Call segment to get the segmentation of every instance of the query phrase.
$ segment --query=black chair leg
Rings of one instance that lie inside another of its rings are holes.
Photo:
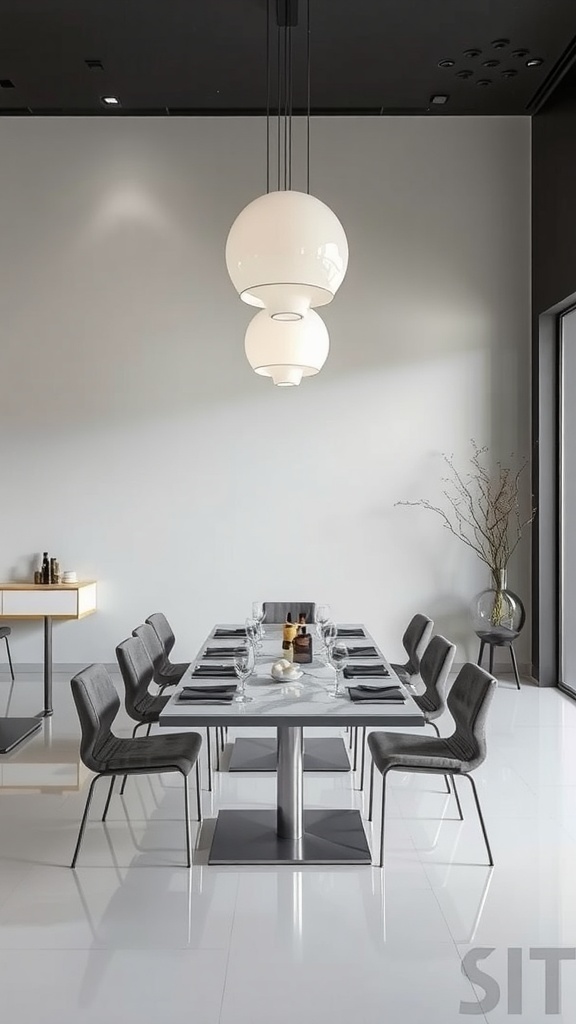
[[[471,775],[466,775],[471,784],[478,814],[482,830],[489,861],[489,866],[494,867],[494,862],[483,817],[475,783]]]
[[[200,765],[199,756],[196,762],[196,778],[197,812],[197,817],[199,822],[203,821],[202,820],[201,795],[201,786]]]
[[[77,859],[83,838],[87,821],[89,811],[93,795],[95,784],[101,777],[100,775],[96,775],[92,781],[89,791],[81,823],[76,845],[70,867],[74,869]]]
[[[211,751],[211,743],[210,730],[207,726],[206,731],[207,759],[208,787],[208,791],[212,792],[212,774]]]
[[[361,728],[361,756],[360,779],[360,790],[363,790],[364,785],[365,767],[366,743],[367,728],[365,726]]]
[[[190,821],[189,798],[188,776],[183,773],[184,785],[185,820],[186,836],[187,862],[188,869],[192,866],[191,855],[191,838]]]
[[[354,727],[353,755],[353,766],[352,764],[353,771],[356,771],[357,765],[358,743],[358,731],[359,731],[358,727]]]
[[[219,731],[219,727],[215,727],[215,738],[216,760],[216,770],[220,772],[220,750]]]
[[[463,821],[463,815],[460,801],[458,791],[457,792],[456,780],[454,776],[452,776],[454,794],[456,799],[457,806],[459,818],[459,820]]]
[[[124,794],[125,789],[127,780],[127,775],[124,775],[123,780],[120,791],[120,796],[123,796]]]
[[[374,782],[374,761],[371,759],[370,776],[369,797],[368,820],[372,822],[373,812],[373,804]]]
[[[148,725],[146,733],[147,738],[150,734],[152,726],[153,723],[151,721]]]
[[[489,664],[489,671],[492,676],[493,674],[494,652],[494,645],[490,643]]]
[[[481,641],[480,644],[478,660],[477,664],[480,666],[482,665],[483,656],[485,645],[485,641]]]
[[[5,640],[8,660],[10,669],[11,678],[14,683],[15,678],[12,661],[11,656],[10,648],[8,638],[9,637],[5,636]]]
[[[515,676],[517,689],[521,690],[517,662],[515,653],[512,643],[509,647],[510,651],[511,659]]]
[[[105,823],[107,815],[113,791],[114,786],[116,779],[116,775],[113,775],[111,779],[110,785],[104,809],[101,821]]]
[[[386,786],[387,772],[384,772],[382,776],[382,789],[381,812],[380,850],[378,867],[383,867],[384,863],[384,853],[385,831],[385,817],[386,795]]]

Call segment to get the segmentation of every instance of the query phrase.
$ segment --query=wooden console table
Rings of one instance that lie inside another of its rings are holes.
[[[5,753],[30,734],[40,727],[42,718],[53,714],[52,699],[52,620],[80,619],[96,611],[97,585],[95,581],[84,581],[76,583],[52,585],[25,583],[0,583],[0,619],[17,620],[44,619],[44,706],[40,715],[34,718],[20,719],[0,718],[0,753]]]

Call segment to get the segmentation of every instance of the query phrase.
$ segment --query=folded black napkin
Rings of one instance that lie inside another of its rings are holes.
[[[246,637],[246,631],[244,627],[240,627],[238,628],[232,628],[228,629],[224,628],[217,628],[214,633],[214,638],[227,639],[234,639]]]
[[[233,693],[223,694],[216,694],[212,696],[208,691],[195,693],[182,691],[177,696],[178,703],[203,704],[230,704],[233,700]]]
[[[382,664],[372,665],[354,665],[348,664],[343,670],[343,674],[345,678],[352,679],[358,677],[390,677],[389,671]]]
[[[236,678],[236,673],[232,665],[199,665],[192,671],[192,678],[220,678],[225,677]]]
[[[237,684],[233,683],[225,683],[223,684],[219,684],[191,686],[184,686],[181,692],[194,694],[198,693],[203,694],[225,695],[235,692],[237,688]]]
[[[348,647],[348,655],[351,657],[365,657],[376,658],[381,657],[373,646],[367,646],[363,647]]]
[[[355,628],[351,628],[339,627],[336,635],[340,638],[362,638],[366,635],[363,629],[357,627]]]
[[[356,703],[368,702],[387,703],[405,703],[405,698],[401,690],[397,687],[391,687],[382,689],[353,687],[347,687],[349,694],[351,700]]]
[[[204,652],[203,657],[208,658],[213,658],[211,657],[220,658],[224,657],[233,658],[237,652],[238,653],[245,649],[241,647],[222,647],[219,646],[215,647],[208,647]]]

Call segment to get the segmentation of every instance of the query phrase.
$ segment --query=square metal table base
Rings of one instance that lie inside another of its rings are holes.
[[[371,855],[359,811],[346,809],[326,810],[308,810],[304,809],[304,835],[300,841],[283,840],[276,833],[277,810],[221,810],[218,816],[208,862],[212,864],[230,865],[239,864],[371,864]]]
[[[42,720],[37,718],[0,718],[0,754],[4,754],[9,752],[27,737],[37,731],[42,726]]]
[[[262,771],[275,772],[277,765],[277,737],[242,737],[235,740],[228,768],[229,772],[240,771]],[[352,770],[343,740],[339,737],[313,738],[306,737],[304,741],[303,764],[303,771],[346,772]]]

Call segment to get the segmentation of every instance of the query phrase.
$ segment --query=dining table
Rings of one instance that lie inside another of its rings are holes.
[[[234,686],[230,676],[237,639],[220,639],[223,634],[242,628],[232,625],[218,625],[212,630],[159,717],[160,728],[234,727],[263,729],[275,726],[277,737],[276,762],[276,808],[219,809],[207,863],[217,865],[252,864],[371,864],[371,852],[359,809],[305,808],[303,789],[303,727],[325,727],[412,728],[426,725],[422,712],[395,673],[373,637],[362,624],[346,624],[339,627],[342,633],[354,633],[354,639],[347,639],[349,657],[343,695],[334,698],[334,669],[316,657],[311,664],[294,666],[303,673],[298,679],[274,679],[270,672],[275,661],[282,657],[282,627],[268,626],[246,687],[250,702],[242,703],[223,693],[222,686]],[[391,700],[381,696],[385,689],[394,689]],[[351,699],[350,687],[358,698],[358,703]]]

